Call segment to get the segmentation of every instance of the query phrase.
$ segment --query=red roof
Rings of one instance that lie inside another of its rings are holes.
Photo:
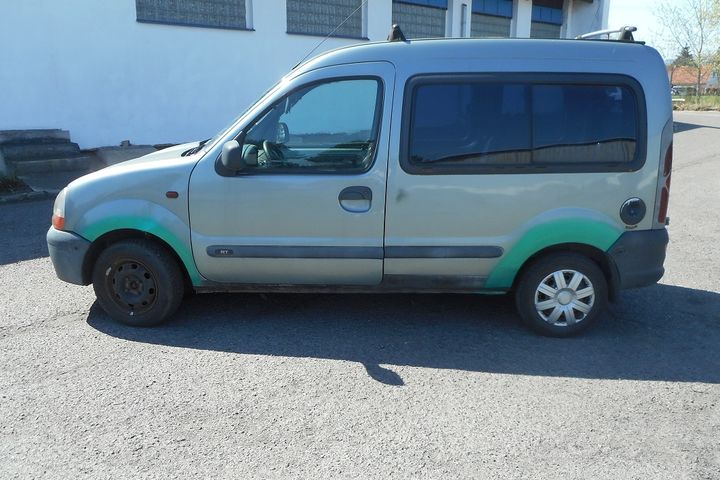
[[[698,71],[696,67],[686,66],[681,67],[675,67],[673,70],[672,67],[668,67],[668,74],[672,85],[682,85],[693,86],[697,85],[697,77]],[[707,84],[713,69],[709,65],[704,67],[701,79],[701,84]]]

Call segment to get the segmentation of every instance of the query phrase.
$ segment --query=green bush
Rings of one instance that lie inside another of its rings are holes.
[[[673,97],[673,99],[683,99],[683,102],[673,102],[674,107],[676,110],[695,111],[709,111],[720,110],[720,96],[709,95],[698,97],[694,96],[678,97]]]

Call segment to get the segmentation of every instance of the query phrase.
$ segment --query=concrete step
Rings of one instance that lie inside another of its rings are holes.
[[[61,143],[38,143],[16,144],[8,144],[0,145],[0,148],[6,161],[15,162],[21,162],[33,160],[38,160],[50,158],[65,158],[75,156],[81,156],[82,154],[77,144],[69,142]]]
[[[76,170],[71,171],[48,173],[33,173],[19,176],[18,178],[24,182],[33,192],[45,192],[55,194],[74,180],[93,171],[94,170]]]
[[[30,130],[0,130],[0,144],[11,143],[27,143],[31,142],[50,143],[65,143],[70,141],[70,134],[68,130],[54,129],[34,129]]]
[[[93,153],[106,165],[112,165],[132,159],[134,159],[158,151],[154,146],[134,146],[122,147],[102,147],[93,150]]]
[[[33,160],[14,161],[9,162],[14,171],[15,175],[19,176],[37,173],[45,173],[87,170],[94,166],[97,161],[94,157],[87,155]]]

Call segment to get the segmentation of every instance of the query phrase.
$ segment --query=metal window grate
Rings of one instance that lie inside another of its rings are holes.
[[[513,9],[512,0],[472,0],[472,9],[473,13],[497,16],[511,18]]]
[[[393,23],[398,24],[407,38],[422,38],[445,37],[446,10],[443,8],[431,7],[405,3],[393,2]]]
[[[510,37],[511,19],[502,17],[481,14],[473,13],[472,15],[471,34],[472,37],[496,37],[506,38]]]
[[[531,38],[548,39],[556,39],[560,38],[561,30],[561,26],[557,25],[539,22],[531,22]]]
[[[293,33],[324,36],[328,35],[347,18],[347,20],[331,35],[339,37],[353,37],[358,38],[362,37],[362,9],[358,8],[362,5],[362,0],[287,0],[287,33]]]
[[[157,23],[215,28],[242,29],[247,28],[245,0],[176,0],[172,1],[162,0],[136,0],[136,13],[138,22]]]

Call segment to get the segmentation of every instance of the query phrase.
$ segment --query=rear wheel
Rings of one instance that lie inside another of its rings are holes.
[[[607,303],[607,281],[602,271],[596,263],[587,257],[578,254],[564,253],[545,256],[536,261],[523,273],[516,291],[516,305],[525,324],[534,330],[544,335],[558,337],[572,336],[585,330],[598,320]]]
[[[113,319],[132,326],[154,326],[166,320],[179,306],[184,295],[184,287],[182,273],[175,260],[161,247],[149,241],[132,239],[115,243],[102,252],[95,263],[92,277],[93,285],[98,301],[102,307]]]

